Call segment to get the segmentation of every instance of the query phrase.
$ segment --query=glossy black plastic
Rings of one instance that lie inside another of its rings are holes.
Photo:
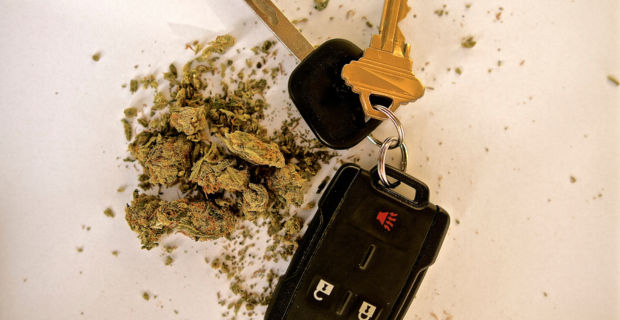
[[[265,316],[266,320],[366,319],[371,320],[399,320],[403,318],[429,266],[434,263],[448,228],[449,216],[443,209],[428,202],[428,189],[424,183],[388,166],[387,174],[416,189],[415,199],[411,200],[401,196],[380,184],[375,168],[370,173],[353,164],[347,164],[342,166],[328,186],[319,203],[319,208],[294,256],[286,273],[279,282]],[[389,229],[379,216],[388,213],[392,218]],[[375,308],[371,316],[360,315],[369,305]],[[326,289],[325,282],[332,288],[320,292],[320,288]]]
[[[334,149],[347,149],[356,145],[376,128],[382,121],[371,119],[367,122],[358,94],[353,92],[341,77],[341,71],[345,65],[362,57],[363,51],[353,43],[343,39],[333,39],[325,42],[306,57],[292,73],[289,79],[289,93],[293,102],[308,125],[320,141],[327,146]],[[391,100],[374,96],[370,98],[373,104],[390,105]]]

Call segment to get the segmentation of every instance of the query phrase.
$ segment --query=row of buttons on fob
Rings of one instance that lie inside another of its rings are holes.
[[[339,290],[335,289],[335,285],[317,276],[314,280],[310,291],[307,296],[314,304],[318,304],[328,310],[334,302],[339,302],[335,312],[338,315],[343,315],[350,308],[348,308],[354,301],[354,294],[348,290],[343,294],[339,294]],[[359,300],[351,310],[351,315],[348,319],[355,320],[372,320],[377,319],[381,310],[374,304],[369,302],[362,298],[357,300]]]

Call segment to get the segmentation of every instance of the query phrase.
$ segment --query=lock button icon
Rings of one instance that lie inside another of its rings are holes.
[[[371,320],[374,315],[376,311],[376,307],[364,301],[361,306],[359,310],[358,317],[359,320]]]

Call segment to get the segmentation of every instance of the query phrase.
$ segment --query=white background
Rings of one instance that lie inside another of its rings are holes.
[[[620,88],[607,79],[608,74],[620,79],[619,5],[617,1],[554,0],[550,1],[409,1],[412,10],[400,26],[411,45],[415,73],[428,87],[424,98],[396,111],[405,126],[411,156],[408,172],[430,185],[432,201],[451,213],[452,223],[436,264],[431,268],[405,319],[620,319],[619,124]],[[228,281],[216,278],[203,259],[216,256],[220,244],[193,242],[181,236],[172,236],[167,241],[178,246],[173,266],[164,266],[162,250],[140,251],[138,240],[125,224],[123,209],[136,185],[136,171],[124,163],[126,144],[120,123],[123,109],[148,102],[151,96],[144,92],[133,96],[120,86],[132,79],[164,71],[170,62],[182,63],[191,58],[183,45],[194,40],[207,41],[224,32],[234,35],[240,43],[233,49],[257,45],[273,37],[241,0],[145,1],[76,1],[2,0],[0,6],[0,319],[219,319],[226,309],[217,304],[216,292],[227,293]],[[343,37],[365,48],[376,29],[366,27],[364,17],[378,26],[382,7],[381,1],[332,0],[324,12],[313,10],[311,0],[277,1],[290,19],[310,18],[308,23],[299,26],[312,43],[321,43],[329,37]],[[286,108],[286,77],[282,75],[267,96],[274,112]],[[360,155],[361,165],[368,169],[376,162],[376,147],[365,141],[341,156]],[[293,70],[296,60],[279,45],[279,56],[288,74]],[[309,191],[307,200],[319,200],[313,190],[333,166],[325,166]],[[472,35],[479,43],[472,49],[460,48],[461,39]],[[376,130],[379,137],[394,133],[390,123]],[[101,213],[110,206],[118,215],[112,220]],[[144,290],[158,297],[147,302],[141,297]],[[433,13],[445,4],[448,14],[441,17]],[[90,58],[96,51],[102,53],[99,63]],[[314,211],[299,211],[307,220]],[[115,192],[120,185],[128,188],[123,194]],[[345,13],[353,8],[355,15],[347,19]]]

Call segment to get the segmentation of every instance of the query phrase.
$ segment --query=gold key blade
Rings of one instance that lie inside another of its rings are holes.
[[[372,108],[370,101],[370,95],[384,96],[393,100],[389,110],[394,111],[402,104],[415,101],[423,96],[425,89],[421,82],[412,72],[412,61],[409,57],[410,45],[406,43],[398,24],[407,14],[410,10],[406,0],[385,0],[381,24],[380,35],[372,35],[371,44],[365,51],[362,58],[344,66],[342,73],[342,77],[352,90],[360,95],[360,100],[367,116],[381,120],[388,119],[383,113]]]

